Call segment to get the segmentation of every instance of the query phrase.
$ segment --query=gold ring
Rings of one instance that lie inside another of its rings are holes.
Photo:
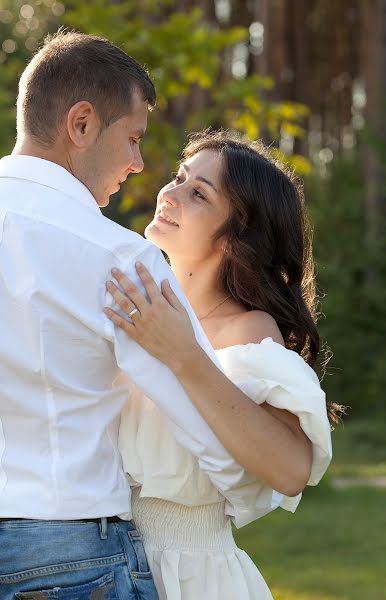
[[[129,312],[128,315],[129,318],[133,318],[131,317],[138,312],[140,311],[136,308],[135,308]]]

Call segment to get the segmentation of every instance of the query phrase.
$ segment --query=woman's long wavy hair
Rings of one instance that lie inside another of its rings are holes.
[[[215,240],[225,240],[225,249],[219,272],[220,282],[224,290],[231,294],[236,301],[250,310],[260,310],[269,313],[275,320],[280,330],[287,348],[300,354],[310,366],[314,367],[320,348],[320,337],[316,326],[317,314],[317,304],[312,247],[312,233],[304,208],[304,198],[301,184],[288,169],[270,156],[267,148],[262,143],[246,142],[238,134],[227,131],[206,131],[192,135],[183,153],[184,160],[203,150],[211,150],[219,154],[222,162],[222,190],[230,202],[230,214],[228,218],[215,234]],[[339,419],[340,406],[329,403],[328,408],[330,420],[336,423]]]

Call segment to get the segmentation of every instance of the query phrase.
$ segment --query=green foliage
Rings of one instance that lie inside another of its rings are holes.
[[[273,81],[266,77],[252,76],[240,79],[224,75],[224,60],[234,46],[248,38],[248,30],[241,27],[219,28],[205,22],[199,7],[183,13],[173,11],[173,3],[167,0],[142,2],[140,7],[132,0],[111,5],[99,0],[90,0],[87,5],[83,3],[66,12],[65,24],[86,32],[106,36],[147,67],[157,88],[157,107],[149,119],[149,129],[142,146],[145,168],[140,177],[131,178],[120,194],[119,211],[113,217],[141,233],[151,217],[158,190],[169,180],[186,142],[188,133],[210,126],[235,128],[255,139],[261,136],[262,129],[267,130],[274,141],[280,141],[281,129],[296,137],[304,134],[301,126],[306,110],[303,105],[292,103],[271,103],[264,98],[264,91],[273,87]],[[191,111],[192,98],[200,90],[205,96],[204,106]],[[305,158],[291,162],[302,174],[308,170],[309,164]]]
[[[0,129],[1,133],[0,140],[0,156],[9,153],[12,149],[15,139],[15,120],[16,116],[15,101],[17,94],[17,84],[20,76],[33,51],[37,48],[39,43],[46,34],[55,30],[58,25],[58,16],[65,10],[62,4],[53,0],[40,1],[36,0],[0,0]]]
[[[364,179],[360,154],[356,151],[335,159],[328,177],[322,178],[315,174],[307,180],[306,193],[315,230],[314,247],[321,300],[320,329],[332,352],[333,356],[328,365],[323,384],[330,400],[350,406],[352,415],[382,412],[386,407],[384,392],[386,385],[386,292],[384,284],[386,271],[386,252],[385,241],[369,241],[366,232],[366,216]],[[373,268],[378,274],[377,278],[369,276]]]
[[[337,428],[333,435],[333,439],[334,457],[328,473],[330,477],[335,475],[353,478],[367,479],[373,477],[382,477],[386,479],[386,438],[384,432],[384,419],[376,419],[372,416],[367,416],[354,419]]]
[[[255,75],[243,78],[234,78],[224,66],[225,61],[229,61],[235,45],[248,40],[248,29],[239,27],[221,28],[205,21],[201,10],[197,7],[183,13],[174,10],[174,3],[169,0],[143,0],[140,4],[132,0],[121,2],[107,2],[103,0],[90,0],[86,3],[59,2],[52,0],[24,0],[1,0],[0,21],[0,40],[14,40],[17,48],[11,53],[0,52],[0,123],[2,130],[0,149],[1,154],[11,151],[15,135],[15,116],[14,101],[17,91],[17,80],[32,51],[36,48],[47,32],[55,30],[59,25],[108,38],[146,66],[157,88],[157,107],[149,119],[149,129],[143,144],[145,170],[140,177],[131,178],[109,210],[109,216],[141,232],[151,216],[158,190],[169,180],[190,132],[210,126],[235,128],[255,139],[261,136],[263,131],[278,145],[282,133],[296,137],[303,135],[302,122],[307,111],[303,105],[287,102],[268,102],[263,93],[273,87],[273,80]],[[303,157],[289,157],[282,155],[301,175],[309,171],[309,162]],[[190,110],[196,93],[204,94],[205,100],[202,105]],[[24,6],[30,6],[26,14]]]

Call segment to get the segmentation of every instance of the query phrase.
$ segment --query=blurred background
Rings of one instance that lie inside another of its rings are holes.
[[[0,0],[0,156],[11,152],[15,138],[15,104],[18,76],[47,33],[61,26],[108,37],[147,67],[158,90],[157,108],[149,117],[149,129],[142,146],[146,169],[139,177],[131,177],[118,195],[114,197],[105,215],[141,233],[152,216],[158,190],[170,179],[189,133],[209,126],[234,128],[270,144],[272,153],[286,161],[304,179],[307,209],[313,224],[320,307],[319,324],[328,358],[322,383],[330,400],[349,406],[347,418],[333,433],[335,455],[330,469],[318,489],[308,488],[296,515],[278,511],[236,533],[238,542],[259,566],[277,600],[386,600],[386,320],[386,0],[140,0]]]

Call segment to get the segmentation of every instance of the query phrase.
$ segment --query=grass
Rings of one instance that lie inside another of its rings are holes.
[[[259,567],[276,600],[386,600],[386,488],[356,487],[337,489],[332,485],[335,476],[361,477],[386,474],[386,438],[381,420],[375,423],[367,422],[351,423],[333,433],[334,459],[328,474],[317,488],[306,488],[302,502],[294,515],[280,509],[235,533],[239,546],[245,550]]]

